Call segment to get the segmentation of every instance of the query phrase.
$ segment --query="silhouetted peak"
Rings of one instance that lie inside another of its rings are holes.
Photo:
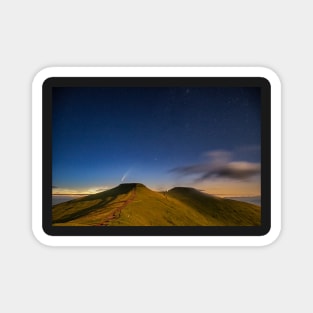
[[[127,187],[132,188],[139,187],[143,187],[147,188],[144,184],[140,183],[125,183],[118,185],[121,187]]]

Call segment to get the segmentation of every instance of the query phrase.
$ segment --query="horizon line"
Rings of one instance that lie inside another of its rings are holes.
[[[228,193],[223,194],[219,194],[209,193],[202,190],[199,190],[199,191],[213,196],[224,197],[234,197],[243,198],[245,197],[250,198],[257,197],[261,197],[261,195],[249,195],[231,194],[226,194]],[[100,191],[101,192],[92,193],[64,193],[56,194],[52,193],[52,196],[83,196],[94,195],[98,193],[102,192],[104,191]],[[161,190],[155,192],[166,192],[168,191]],[[106,189],[108,190],[110,189]]]

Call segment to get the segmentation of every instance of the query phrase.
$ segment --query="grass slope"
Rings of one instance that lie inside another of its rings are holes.
[[[160,226],[234,226],[238,225],[243,226],[260,225],[260,207],[255,205],[237,201],[213,197],[191,188],[176,187],[165,193],[153,191],[141,184],[121,184],[113,189],[85,197],[73,200],[53,206],[52,210],[53,220],[53,225],[58,226]]]
[[[189,206],[200,213],[207,218],[208,222],[213,223],[216,225],[233,226],[259,226],[261,221],[261,208],[256,205],[244,202],[220,198],[209,195],[192,188],[177,187],[172,189],[168,193],[170,197],[176,199]]]
[[[53,206],[52,211],[52,215],[53,225],[58,226],[91,226],[100,224],[106,219],[110,217],[111,213],[125,201],[129,198],[134,186],[130,184],[123,184],[109,190],[92,195],[76,199]]]
[[[165,193],[154,192],[142,185],[136,186],[136,196],[134,200],[122,210],[120,218],[112,221],[110,225],[115,226],[130,226],[134,225],[139,226],[166,226],[201,225],[206,224],[206,220],[199,212],[175,199],[169,199]]]

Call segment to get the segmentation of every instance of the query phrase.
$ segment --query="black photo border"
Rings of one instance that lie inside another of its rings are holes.
[[[47,235],[54,236],[264,236],[270,231],[271,227],[271,86],[268,80],[262,77],[50,77],[43,82],[42,89],[42,226],[43,230]],[[52,108],[52,87],[257,87],[261,88],[261,226],[116,226],[112,227],[78,226],[52,226]]]

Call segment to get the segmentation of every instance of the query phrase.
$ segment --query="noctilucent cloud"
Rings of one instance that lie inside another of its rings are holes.
[[[206,87],[197,88],[169,87],[54,87],[53,92],[52,167],[53,193],[94,193],[110,188],[124,182],[139,182],[154,190],[165,190],[177,186],[188,186],[198,188],[212,194],[253,195],[260,195],[260,157],[261,111],[260,89],[247,87],[212,88]]]

